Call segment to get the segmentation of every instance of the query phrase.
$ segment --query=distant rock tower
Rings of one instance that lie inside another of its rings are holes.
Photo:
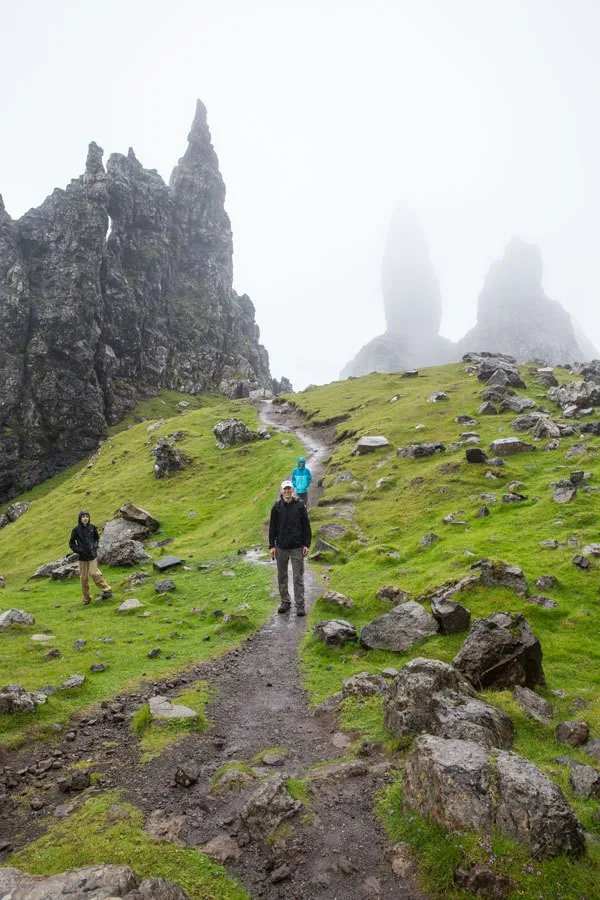
[[[540,249],[515,237],[509,242],[502,259],[491,265],[478,300],[477,324],[458,343],[459,354],[474,350],[507,353],[520,362],[539,360],[551,364],[570,363],[585,360],[594,349],[590,344],[582,349],[578,342],[570,316],[560,303],[547,297],[542,287],[543,265]]]
[[[382,285],[387,332],[375,338],[362,348],[354,359],[347,364],[341,374],[341,378],[364,375],[373,372],[390,372],[422,366],[446,363],[457,357],[451,342],[438,335],[441,320],[442,306],[438,279],[433,266],[424,234],[419,222],[406,207],[398,207],[391,224],[382,265]]]

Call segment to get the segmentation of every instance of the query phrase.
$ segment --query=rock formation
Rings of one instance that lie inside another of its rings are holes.
[[[374,371],[389,372],[449,362],[458,357],[452,343],[439,335],[442,307],[439,285],[421,226],[408,210],[399,207],[392,222],[383,259],[382,284],[387,331],[365,345],[345,367],[341,374],[341,378],[364,375]]]
[[[0,201],[0,425],[0,502],[40,481],[93,450],[112,425],[142,397],[164,387],[194,393],[209,389],[244,392],[253,387],[271,387],[267,350],[260,345],[252,301],[232,290],[232,233],[224,206],[225,190],[207,123],[205,106],[199,101],[186,152],[174,169],[168,187],[155,170],[144,169],[133,153],[111,155],[104,170],[101,147],[90,143],[84,174],[14,222]]]
[[[586,358],[592,348],[588,341],[583,354],[578,342],[570,316],[560,303],[547,297],[542,287],[542,257],[538,247],[515,238],[509,242],[502,259],[492,265],[484,283],[478,302],[477,324],[458,343],[457,357],[468,351],[481,350],[511,354],[519,362],[542,360],[548,364],[570,363]]]

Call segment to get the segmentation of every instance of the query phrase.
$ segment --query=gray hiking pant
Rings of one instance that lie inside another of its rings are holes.
[[[288,564],[291,560],[293,577],[294,599],[297,607],[304,607],[304,563],[303,548],[284,549],[277,547],[276,554],[279,592],[282,602],[290,603],[290,595],[288,585]]]

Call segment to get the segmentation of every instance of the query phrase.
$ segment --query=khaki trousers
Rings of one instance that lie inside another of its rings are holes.
[[[278,577],[278,584],[281,600],[287,603],[290,603],[290,597],[288,583],[288,565],[291,560],[293,578],[294,594],[294,598],[296,606],[302,608],[304,605],[304,563],[303,548],[283,549],[277,546],[276,554]]]
[[[91,598],[89,588],[89,578],[91,577],[97,586],[103,591],[110,591],[111,589],[99,570],[96,559],[88,561],[79,560],[80,574],[80,579],[83,598],[84,602],[90,602]]]

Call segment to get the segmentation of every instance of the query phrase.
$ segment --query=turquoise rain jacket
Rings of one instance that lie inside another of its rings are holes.
[[[297,461],[298,465],[292,472],[291,480],[297,494],[303,494],[307,493],[312,480],[312,475],[310,471],[306,466],[304,457],[299,457]]]

